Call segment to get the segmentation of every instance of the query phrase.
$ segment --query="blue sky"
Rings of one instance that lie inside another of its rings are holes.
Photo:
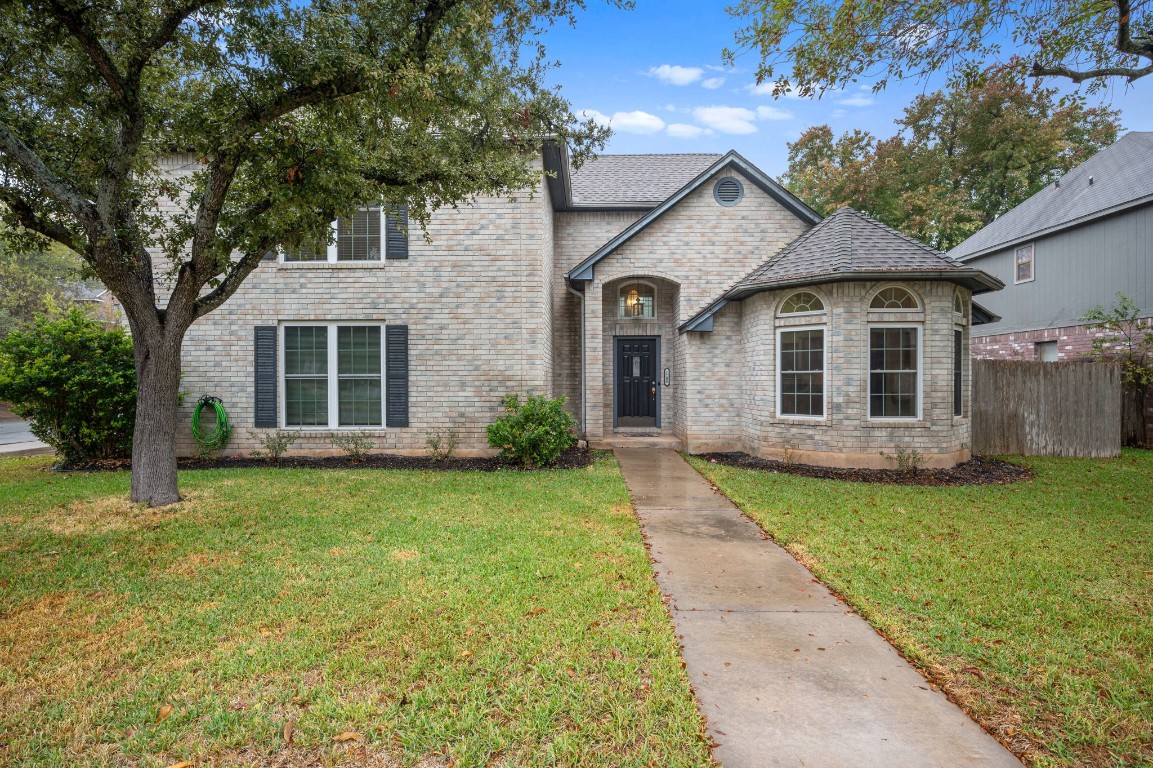
[[[828,123],[836,134],[857,127],[886,138],[895,132],[894,122],[916,95],[942,87],[944,80],[898,83],[875,95],[867,82],[819,99],[773,98],[770,94],[756,92],[754,74],[757,61],[752,54],[738,57],[735,68],[722,67],[721,50],[731,44],[738,21],[725,14],[726,0],[637,0],[634,11],[617,10],[598,0],[589,0],[589,9],[580,15],[576,27],[561,26],[550,31],[544,39],[550,58],[561,64],[550,75],[576,110],[589,110],[610,119],[615,133],[605,152],[613,153],[680,152],[723,152],[733,148],[775,177],[787,168],[787,146],[808,126]],[[1090,103],[1106,102],[1119,109],[1125,130],[1153,130],[1153,80],[1152,76],[1126,87],[1120,83],[1103,96],[1090,96]]]

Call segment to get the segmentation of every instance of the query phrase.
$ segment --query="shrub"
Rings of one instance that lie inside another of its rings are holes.
[[[926,457],[914,448],[907,449],[899,445],[896,449],[895,455],[887,454],[882,450],[879,454],[887,460],[895,463],[898,470],[905,474],[915,474],[922,468],[926,461]]]
[[[443,461],[452,457],[458,444],[458,434],[453,430],[442,431],[437,430],[428,434],[426,445],[429,455],[433,461]]]
[[[510,393],[500,401],[506,412],[487,428],[488,444],[500,450],[502,460],[509,462],[518,462],[525,468],[544,467],[554,465],[562,453],[574,446],[578,440],[573,430],[577,425],[575,419],[564,410],[565,397],[550,399],[543,396],[531,396],[522,404],[518,395]]]
[[[259,457],[267,457],[272,463],[278,463],[290,447],[298,441],[300,435],[296,432],[276,430],[271,432],[255,433],[256,439],[264,450],[253,451],[253,455]]]
[[[351,433],[339,434],[332,437],[333,445],[342,450],[355,462],[363,462],[369,454],[375,447],[375,443],[367,432]]]
[[[38,316],[27,329],[12,331],[0,343],[0,399],[9,401],[15,414],[30,421],[32,433],[55,449],[67,465],[91,460],[130,456],[136,404],[136,376],[131,338],[121,328],[108,329],[84,310],[73,309],[58,317]]]

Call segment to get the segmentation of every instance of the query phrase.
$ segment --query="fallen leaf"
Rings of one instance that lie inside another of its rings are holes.
[[[614,659],[620,659],[624,656],[620,649],[614,646],[610,650],[611,654]]]
[[[294,720],[287,720],[284,724],[282,732],[282,735],[285,745],[290,745],[293,743],[294,731]]]
[[[472,656],[473,656],[473,652],[469,650],[466,650],[461,653],[461,658],[462,658],[466,659]]]
[[[334,737],[332,741],[339,742],[358,741],[362,741],[362,736],[358,733],[349,731],[340,734]]]
[[[173,706],[170,704],[165,704],[160,708],[155,722],[160,723],[170,716],[173,710]]]
[[[167,768],[191,768],[195,764],[191,761],[183,761],[169,766]]]
[[[544,613],[546,609],[537,607],[526,612],[526,617],[536,616]]]
[[[273,635],[272,631],[266,628],[262,627],[259,630],[259,634],[263,637],[269,637]]]

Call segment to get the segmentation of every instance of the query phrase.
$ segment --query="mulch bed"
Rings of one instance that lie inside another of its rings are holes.
[[[283,457],[276,463],[257,457],[224,457],[216,459],[183,458],[178,460],[178,469],[183,470],[233,469],[251,468],[256,469],[390,469],[452,471],[467,470],[488,472],[502,470],[525,471],[520,466],[503,463],[498,457],[464,457],[435,460],[427,456],[406,456],[387,454],[371,454],[358,461],[346,456],[304,457]],[[76,471],[89,472],[129,470],[132,463],[127,459],[95,460],[79,465],[53,467],[60,471]],[[549,469],[575,469],[588,467],[593,459],[589,449],[574,448],[562,454],[556,466]]]
[[[905,472],[895,469],[867,469],[833,468],[763,459],[740,452],[698,454],[701,459],[740,468],[799,475],[809,477],[881,484],[917,486],[947,486],[1005,484],[1030,479],[1034,476],[1028,468],[996,459],[978,456],[949,469],[920,469],[913,472]]]

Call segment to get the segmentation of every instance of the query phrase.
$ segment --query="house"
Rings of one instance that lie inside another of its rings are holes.
[[[534,163],[542,173],[542,185],[512,199],[494,198],[434,213],[425,237],[407,234],[404,211],[367,209],[337,223],[330,246],[271,254],[227,303],[192,326],[184,345],[185,424],[200,393],[222,397],[236,429],[228,452],[251,452],[265,430],[300,430],[299,451],[332,452],[332,436],[342,430],[367,431],[383,451],[421,453],[432,433],[454,431],[461,453],[486,451],[485,427],[499,415],[502,395],[512,392],[565,396],[584,436],[595,446],[645,440],[693,451],[742,450],[761,456],[837,466],[888,466],[880,451],[917,450],[930,466],[950,466],[970,456],[968,345],[972,324],[984,317],[970,301],[973,294],[1000,289],[1001,282],[848,209],[824,219],[737,153],[602,156],[572,171],[563,148],[547,141]],[[169,172],[192,165],[189,157],[173,156]]]
[[[1086,311],[1098,305],[1109,307],[1117,302],[1116,292],[1123,292],[1139,306],[1143,317],[1153,317],[1153,132],[1131,132],[950,250],[952,259],[992,274],[1005,283],[1007,288],[984,302],[1000,319],[985,325],[973,339],[972,350],[974,357],[1052,361],[1079,359],[1091,350],[1093,333],[1078,321]]]

